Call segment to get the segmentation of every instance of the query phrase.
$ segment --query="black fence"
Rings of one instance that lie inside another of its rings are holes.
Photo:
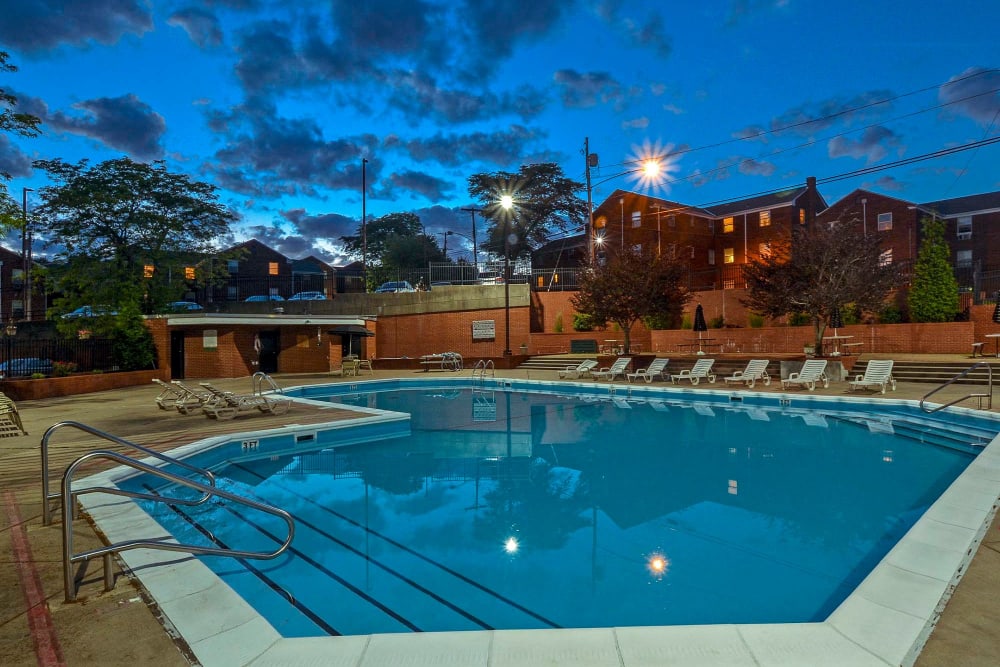
[[[63,372],[109,372],[119,370],[113,363],[112,341],[108,339],[65,340],[61,339],[20,339],[16,337],[4,337],[0,342],[0,377],[29,377],[34,374],[51,375]]]

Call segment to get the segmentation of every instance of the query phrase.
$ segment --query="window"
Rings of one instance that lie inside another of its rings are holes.
[[[230,274],[234,274],[238,273],[238,268],[239,264],[238,260],[227,260],[227,269]]]
[[[880,254],[879,261],[879,266],[886,266],[892,264],[892,257],[893,253],[891,248]]]
[[[237,293],[237,286],[227,286],[227,300],[235,300],[238,298]]]
[[[734,248],[730,247],[724,249],[724,263],[727,264],[735,262]]]
[[[143,270],[143,274],[144,278],[149,279],[153,277],[155,269],[153,265],[144,265]]]
[[[771,216],[770,211],[761,211],[759,219],[759,226],[762,227],[770,226],[771,222]]]
[[[972,216],[964,216],[957,219],[957,240],[968,240],[972,238]]]
[[[279,262],[268,262],[268,275],[275,276],[279,275]]]
[[[632,213],[631,217],[632,223],[632,227],[635,228],[641,227],[641,220],[642,214],[638,211]]]
[[[725,279],[722,283],[723,289],[735,289],[735,279]]]
[[[13,288],[22,288],[24,284],[24,269],[13,269],[11,273],[11,278]]]
[[[805,224],[806,218],[806,214],[805,209],[799,209],[799,224]]]
[[[607,223],[607,218],[604,216],[600,216],[595,220],[594,225],[596,229],[602,229],[606,227]]]
[[[715,253],[714,249],[708,249],[707,254],[708,252],[707,259],[709,265],[715,265]],[[692,249],[693,252],[693,246]]]
[[[956,266],[966,268],[972,266],[972,250],[960,250],[956,252]]]
[[[723,221],[723,233],[730,233],[734,231],[734,217],[726,217]]]
[[[878,231],[887,231],[892,229],[892,212],[882,213],[878,214],[877,223],[877,227]]]
[[[758,249],[760,257],[765,258],[770,257],[771,253],[771,246],[770,242],[763,242],[759,244],[759,249]]]
[[[184,267],[184,275],[186,280],[194,280],[196,276],[194,267]]]

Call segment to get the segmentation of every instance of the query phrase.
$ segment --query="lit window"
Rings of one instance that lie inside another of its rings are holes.
[[[957,219],[957,226],[956,228],[958,240],[967,240],[972,238],[972,216],[964,216]]]
[[[708,252],[707,258],[709,266],[710,265],[714,265],[715,263],[715,253],[714,249],[708,249],[707,254]]]
[[[735,279],[724,279],[722,285],[724,289],[735,289]]]
[[[641,227],[641,216],[642,218],[641,212],[637,211],[632,213],[631,217],[632,223],[633,228]]]
[[[892,229],[892,212],[886,213],[879,213],[877,220],[877,225],[878,231],[886,231]]]
[[[892,257],[893,253],[891,248],[880,254],[879,261],[879,266],[886,266],[892,264]]]
[[[806,213],[804,209],[799,209],[799,221],[800,225],[805,223],[805,219]]]
[[[771,244],[768,242],[763,242],[759,244],[759,254],[762,258],[766,258],[771,256]]]
[[[730,233],[734,231],[734,217],[726,217],[723,221],[723,233]]]
[[[730,247],[724,249],[724,264],[734,263],[735,259],[734,248]]]
[[[234,274],[238,273],[238,267],[239,265],[238,260],[227,260],[227,269],[230,274]]]
[[[278,262],[268,262],[268,275],[275,276],[279,274],[279,266]]]
[[[607,218],[604,216],[600,216],[595,220],[594,225],[596,229],[602,229],[606,227],[607,223]]]
[[[153,277],[154,273],[154,265],[144,265],[143,270],[143,276],[148,279]]]
[[[956,253],[956,267],[972,267],[972,250],[958,250]]]
[[[196,276],[194,267],[185,267],[184,271],[184,275],[186,280],[194,280]]]
[[[761,211],[759,219],[759,226],[762,227],[770,226],[771,222],[771,216],[770,211]]]
[[[731,495],[738,495],[738,480],[728,480],[728,493]]]

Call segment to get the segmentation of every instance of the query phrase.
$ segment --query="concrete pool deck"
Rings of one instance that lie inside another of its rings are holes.
[[[178,647],[158,619],[159,608],[144,601],[144,592],[120,579],[113,591],[103,594],[99,561],[86,569],[79,603],[63,604],[60,525],[41,527],[38,442],[45,429],[56,421],[74,419],[161,450],[216,434],[330,420],[351,416],[346,411],[297,408],[284,417],[250,416],[220,423],[197,415],[189,417],[158,411],[153,403],[155,386],[64,398],[19,403],[30,436],[0,440],[0,474],[6,511],[0,547],[15,567],[1,568],[0,664],[190,664],[192,657]],[[445,633],[340,639],[342,650],[324,650],[325,664],[404,664],[445,657],[452,664],[559,664],[639,665],[687,664],[895,664],[864,648],[867,633],[875,643],[891,644],[896,620],[912,627],[914,618],[898,608],[917,602],[906,597],[917,590],[916,597],[933,597],[949,587],[937,564],[960,558],[954,550],[942,560],[928,556],[941,532],[977,523],[974,515],[995,506],[1000,480],[994,447],[980,472],[974,507],[952,512],[929,527],[939,531],[915,552],[899,554],[899,565],[889,577],[923,580],[915,589],[910,580],[900,592],[873,587],[865,597],[874,615],[859,628],[844,624],[799,624],[791,635],[777,636],[781,626],[720,626],[713,628],[626,628],[589,631],[565,631],[550,641],[537,632],[477,633],[459,646]],[[1000,614],[995,601],[1000,590],[1000,542],[996,518],[918,660],[917,665],[1000,664],[1000,648],[995,638],[1000,625]],[[76,455],[97,446],[93,438],[70,433],[53,447],[53,470],[60,470]],[[925,384],[901,384],[891,398],[918,399],[933,387]],[[77,551],[100,543],[83,522],[73,528]],[[260,664],[294,664],[291,643],[285,642]],[[276,376],[284,386],[343,380],[317,375]],[[818,395],[847,396],[846,384],[836,383]],[[218,381],[222,387],[246,390],[248,379]],[[38,579],[35,598],[22,588],[25,577]],[[555,373],[530,371],[530,379],[555,379]],[[498,372],[500,376],[526,378],[527,371]],[[951,387],[945,399],[965,394],[967,389]],[[427,375],[400,370],[390,376],[418,377]],[[331,640],[295,640],[301,647]],[[158,554],[165,561],[182,554]],[[956,508],[967,500],[956,498],[951,506]],[[242,664],[236,660],[210,664]],[[220,654],[236,658],[238,651]],[[700,384],[698,389],[719,388]]]

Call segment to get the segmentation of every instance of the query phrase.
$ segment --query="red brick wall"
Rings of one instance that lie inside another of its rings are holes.
[[[472,358],[497,357],[502,356],[505,342],[505,310],[501,308],[479,311],[463,311],[380,317],[376,326],[377,352],[379,358],[396,357],[418,357],[425,354],[447,351],[453,351]],[[522,343],[529,343],[529,307],[511,307],[510,342],[512,353],[518,354]],[[487,341],[472,341],[472,321],[493,319],[495,323],[496,339]]]

